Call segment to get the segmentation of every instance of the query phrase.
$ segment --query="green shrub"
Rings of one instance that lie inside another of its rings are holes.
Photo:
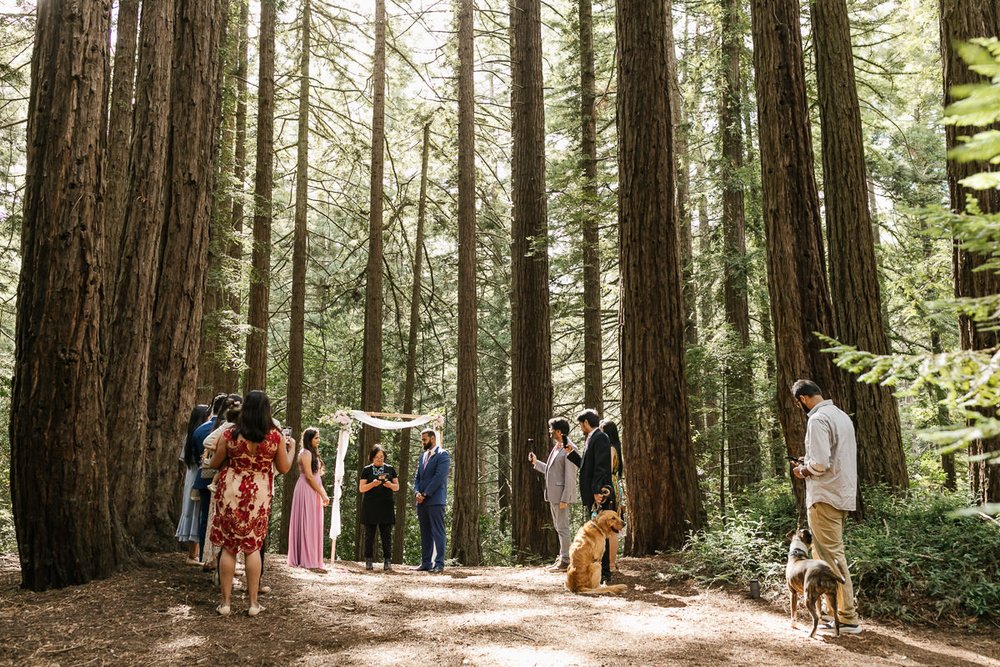
[[[926,622],[967,620],[971,617],[1000,619],[1000,523],[975,516],[958,517],[953,512],[969,506],[969,499],[960,494],[943,494],[927,490],[915,491],[905,498],[895,497],[878,488],[865,490],[866,521],[859,523],[849,519],[845,537],[846,549],[860,613],[864,616]],[[787,595],[783,572],[788,549],[784,537],[795,525],[795,504],[784,483],[771,481],[756,487],[743,508],[727,517],[725,523],[716,517],[707,530],[693,535],[673,573],[690,575],[705,585],[722,584],[733,585],[745,590],[749,579],[759,578],[764,596],[774,600]]]

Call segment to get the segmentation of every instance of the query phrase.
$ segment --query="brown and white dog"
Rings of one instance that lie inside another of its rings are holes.
[[[603,510],[594,519],[585,523],[578,531],[569,551],[570,562],[566,575],[566,586],[569,591],[579,594],[595,595],[624,592],[628,587],[623,584],[601,587],[601,561],[604,554],[606,541],[612,533],[618,533],[625,526],[616,511]]]
[[[838,618],[837,599],[838,585],[845,583],[844,577],[826,562],[822,560],[809,558],[808,549],[812,542],[812,534],[807,528],[787,533],[790,544],[786,568],[786,579],[791,595],[790,609],[791,627],[796,628],[796,615],[799,595],[803,595],[813,620],[813,627],[809,637],[814,637],[817,631],[820,617],[819,608],[821,597],[825,596],[834,620],[836,635],[840,635],[840,624]]]

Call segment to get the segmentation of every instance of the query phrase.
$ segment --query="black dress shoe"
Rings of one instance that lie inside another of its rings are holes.
[[[429,571],[432,569],[430,565],[423,565],[423,564],[419,566],[412,569],[414,569],[414,571]]]
[[[441,566],[436,566],[428,570],[432,573],[443,573],[445,567]]]

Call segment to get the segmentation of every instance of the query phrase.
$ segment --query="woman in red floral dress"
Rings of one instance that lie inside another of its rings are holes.
[[[263,610],[257,600],[262,562],[260,550],[267,532],[271,506],[274,468],[285,474],[291,467],[289,448],[294,446],[294,439],[284,438],[272,420],[269,398],[263,391],[256,390],[248,393],[244,399],[238,424],[223,433],[224,446],[218,447],[209,467],[221,468],[215,495],[215,514],[211,534],[212,542],[223,547],[219,561],[222,601],[216,610],[223,616],[230,614],[231,596],[237,553],[244,552],[250,601],[249,616],[255,616]]]

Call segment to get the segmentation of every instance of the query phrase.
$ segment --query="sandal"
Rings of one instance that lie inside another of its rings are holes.
[[[266,609],[264,607],[258,604],[258,605],[249,607],[248,614],[250,617],[254,617]]]
[[[229,616],[231,612],[231,608],[229,604],[220,604],[215,610],[222,616]]]

